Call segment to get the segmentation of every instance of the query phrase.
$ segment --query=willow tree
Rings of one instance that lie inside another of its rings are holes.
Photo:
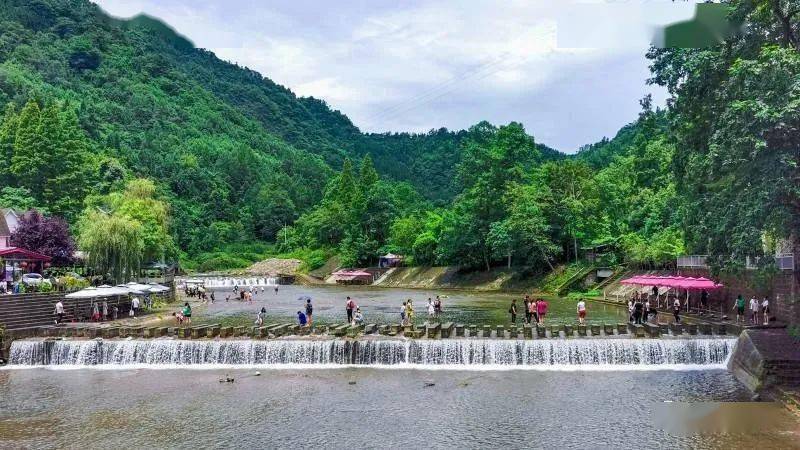
[[[117,283],[127,282],[136,276],[141,266],[145,246],[143,237],[142,226],[138,221],[119,214],[109,214],[99,211],[91,211],[83,216],[78,239],[79,245],[87,254],[87,263],[100,273],[106,274]]]

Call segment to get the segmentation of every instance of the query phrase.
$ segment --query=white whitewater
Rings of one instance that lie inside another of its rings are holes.
[[[689,366],[697,368],[724,368],[737,340],[728,338],[708,338],[704,339],[589,339],[496,340],[482,339],[410,340],[373,339],[357,340],[235,340],[193,341],[168,339],[136,340],[15,341],[10,348],[10,366],[70,366],[74,367],[101,366],[188,367],[195,366],[336,366],[340,365],[457,368],[524,367],[577,369],[609,366],[664,368]]]
[[[198,283],[202,282],[203,286],[210,288],[228,288],[233,289],[235,285],[241,288],[254,287],[258,287],[277,286],[277,278],[273,277],[250,277],[244,278],[222,277],[199,277],[188,280],[194,283]]]

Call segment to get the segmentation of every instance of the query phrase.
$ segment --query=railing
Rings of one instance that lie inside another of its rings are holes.
[[[776,264],[779,270],[794,270],[794,254],[782,254],[776,256],[775,259]]]
[[[708,255],[686,255],[677,258],[677,268],[708,268],[706,261]],[[775,256],[775,264],[779,270],[794,270],[794,258],[793,254],[780,254]],[[746,257],[745,264],[746,269],[753,270],[758,268],[759,266],[760,257]]]
[[[707,255],[688,255],[686,256],[681,256],[677,258],[677,268],[706,268],[708,267],[706,263]]]

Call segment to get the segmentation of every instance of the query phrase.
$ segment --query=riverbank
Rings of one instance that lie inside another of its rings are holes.
[[[455,266],[419,266],[415,267],[400,267],[391,269],[374,283],[373,286],[412,289],[467,290],[472,290],[480,292],[488,292],[492,291],[514,293],[531,292],[537,292],[545,275],[503,268],[497,268],[487,271],[465,271]]]

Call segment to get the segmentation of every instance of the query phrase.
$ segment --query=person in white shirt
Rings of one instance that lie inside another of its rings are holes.
[[[578,319],[579,323],[583,325],[585,323],[586,311],[586,305],[584,300],[582,299],[581,298],[577,304],[577,309]]]
[[[131,304],[132,317],[136,317],[138,313],[140,302],[138,297],[133,297]]]
[[[769,323],[769,301],[766,295],[761,303],[761,309],[763,316],[764,321],[764,325],[768,325]]]
[[[62,323],[64,315],[64,306],[61,300],[60,300],[56,303],[55,308],[55,313],[56,317],[55,322],[56,325],[60,325]]]
[[[754,295],[749,302],[749,306],[751,313],[751,319],[753,324],[756,324],[758,320],[759,303],[757,299],[756,299]]]
[[[676,323],[680,324],[681,323],[680,318],[680,314],[681,304],[679,299],[675,298],[673,305],[673,312],[674,318]]]

